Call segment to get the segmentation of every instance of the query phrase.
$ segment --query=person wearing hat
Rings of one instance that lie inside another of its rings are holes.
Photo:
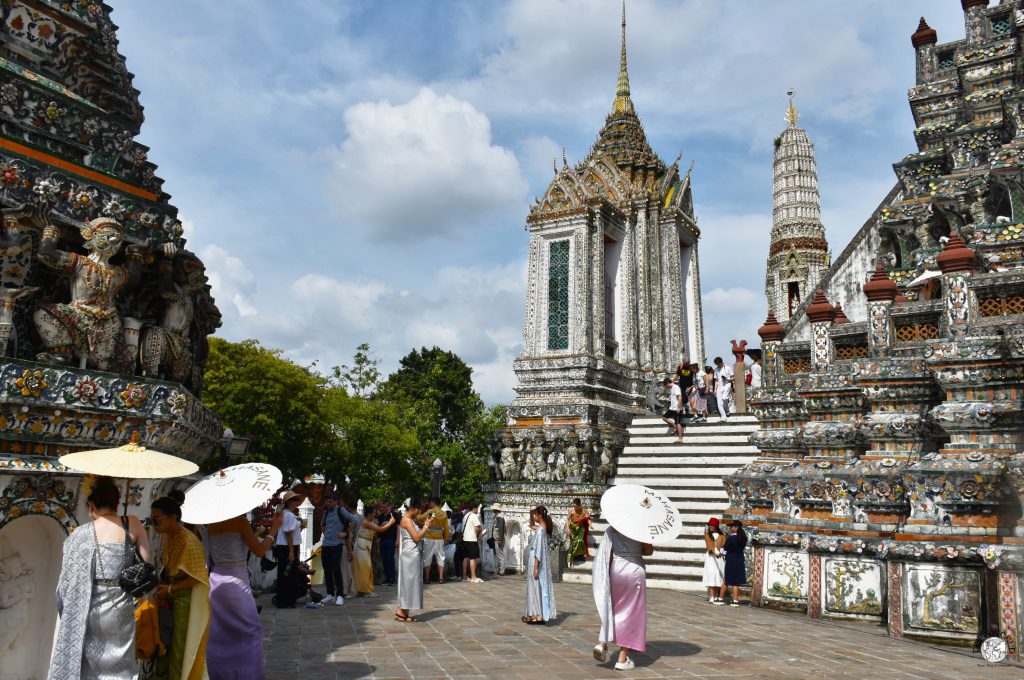
[[[725,563],[721,550],[724,545],[726,538],[720,527],[719,519],[713,517],[708,520],[704,533],[704,539],[706,550],[702,581],[702,585],[707,588],[709,603],[714,604],[719,598],[718,593],[723,584]]]
[[[506,523],[502,513],[503,509],[500,503],[494,503],[491,507],[494,517],[493,527],[488,542],[495,555],[495,567],[494,576],[502,576],[505,572],[505,537]]]
[[[295,608],[298,553],[301,534],[301,524],[296,511],[305,497],[289,489],[282,497],[282,506],[279,512],[281,519],[281,527],[278,531],[274,551],[275,558],[277,562],[277,584],[274,602],[278,608]]]
[[[724,599],[728,588],[732,587],[732,598],[729,605],[735,607],[739,607],[739,590],[746,582],[744,551],[747,543],[747,537],[739,520],[735,520],[729,524],[730,534],[726,539],[723,548],[725,555],[724,581],[720,591],[720,598],[713,604],[720,605],[725,605]]]

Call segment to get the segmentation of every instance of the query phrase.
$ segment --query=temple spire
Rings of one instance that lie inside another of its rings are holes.
[[[795,93],[795,89],[790,89],[787,93],[789,96],[789,105],[786,112],[785,119],[788,124],[793,128],[796,128],[796,124],[800,117],[798,112],[794,105],[793,100]]]
[[[613,107],[613,113],[634,113],[634,108],[630,96],[630,90],[627,65],[626,36],[626,23],[625,0],[623,0],[622,7],[620,68],[618,76],[616,97]]]

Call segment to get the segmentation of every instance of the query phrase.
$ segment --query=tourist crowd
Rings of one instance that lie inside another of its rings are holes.
[[[736,409],[734,397],[735,381],[734,369],[717,356],[710,365],[701,366],[684,357],[673,374],[664,378],[662,385],[668,392],[668,406],[662,417],[678,441],[682,442],[682,427],[685,418],[689,417],[688,424],[695,425],[707,422],[709,412],[716,413],[721,420],[726,420]],[[761,387],[762,381],[761,357],[758,353],[746,371],[745,384],[753,388]]]
[[[144,525],[136,516],[119,516],[120,492],[111,477],[98,477],[86,498],[92,521],[79,527],[66,541],[57,595],[61,615],[48,678],[55,680],[95,678],[126,680],[139,677],[138,657],[152,661],[151,677],[173,680],[264,679],[262,630],[249,567],[250,556],[260,558],[264,569],[276,567],[275,606],[290,609],[304,596],[314,608],[324,599],[342,606],[347,596],[376,597],[375,582],[397,586],[394,619],[402,623],[416,623],[412,611],[424,608],[423,591],[435,568],[440,583],[451,568],[459,580],[480,584],[484,546],[495,554],[493,577],[505,573],[506,527],[501,504],[491,506],[494,518],[486,530],[479,503],[463,504],[453,512],[441,507],[439,499],[411,499],[400,514],[385,503],[362,506],[329,493],[324,495],[320,548],[325,594],[317,594],[309,584],[315,569],[298,558],[303,523],[298,514],[303,495],[286,490],[264,536],[258,535],[245,515],[197,528],[182,521],[182,495],[162,497],[152,502],[149,523],[160,539],[159,552],[152,550]],[[604,661],[608,643],[617,640],[622,648],[616,668],[633,668],[629,650],[645,650],[646,602],[643,557],[654,549],[608,528],[594,564],[595,597],[602,620],[602,633],[593,655]],[[523,555],[526,583],[523,623],[542,626],[557,616],[550,558],[555,529],[547,508],[539,505],[530,512],[530,536]],[[569,566],[587,558],[590,517],[578,497],[569,510],[566,526]],[[125,574],[138,567],[156,581],[134,593],[127,587]],[[730,551],[730,544],[709,533],[709,552]],[[156,596],[137,601],[136,597],[150,591]],[[729,584],[730,564],[727,552],[725,572]]]

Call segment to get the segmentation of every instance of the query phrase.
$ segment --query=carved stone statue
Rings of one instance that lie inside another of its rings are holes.
[[[518,449],[511,440],[507,440],[502,443],[499,461],[500,479],[508,481],[518,481],[520,478]]]
[[[583,466],[577,442],[569,440],[564,449],[563,455],[564,457],[564,479],[572,481],[583,480],[582,476]]]
[[[139,246],[129,246],[126,250],[128,266],[111,265],[110,260],[120,251],[125,232],[123,226],[114,218],[102,217],[90,221],[81,230],[89,256],[58,250],[59,231],[52,224],[44,228],[37,256],[40,263],[71,276],[71,301],[67,303],[43,303],[34,313],[34,323],[45,348],[36,358],[46,363],[69,364],[74,355],[84,364],[89,361],[101,370],[122,370],[124,361],[124,340],[122,323],[115,304],[116,296],[139,274],[144,250]]]
[[[545,452],[541,444],[530,441],[525,442],[526,450],[526,458],[524,470],[524,477],[530,481],[547,481],[548,473]]]
[[[600,463],[597,472],[597,479],[598,483],[606,483],[615,473],[613,455],[613,451],[608,442],[604,440],[599,440],[594,442],[596,453],[599,457]]]
[[[191,376],[193,365],[193,352],[190,340],[190,332],[195,310],[194,295],[205,287],[207,280],[203,263],[191,252],[183,251],[173,262],[173,278],[167,276],[166,265],[161,273],[170,280],[165,280],[162,295],[167,304],[159,326],[147,326],[142,331],[140,342],[140,358],[143,375],[164,377],[181,382],[187,381]]]

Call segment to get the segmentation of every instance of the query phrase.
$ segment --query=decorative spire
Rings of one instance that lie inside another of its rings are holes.
[[[929,26],[923,15],[920,19],[919,25],[916,32],[911,36],[912,44],[915,49],[926,45],[933,45],[937,43],[937,32]]]
[[[634,113],[634,107],[630,97],[630,89],[627,65],[626,36],[626,23],[625,0],[623,0],[622,7],[620,68],[618,76],[616,97],[613,107],[613,113]]]
[[[566,147],[563,146],[562,152],[563,168],[568,168]]]
[[[878,260],[873,274],[863,287],[863,292],[869,301],[893,301],[899,293],[898,286],[888,275],[881,260]]]
[[[794,105],[793,100],[795,93],[795,89],[790,89],[787,93],[789,97],[789,105],[786,112],[785,117],[786,122],[793,128],[796,128],[796,124],[800,117],[798,112]]]
[[[972,271],[977,268],[975,251],[966,246],[955,227],[950,229],[950,235],[943,250],[936,258],[936,263],[943,274],[966,271]]]
[[[769,310],[765,323],[757,331],[763,342],[776,341],[780,341],[784,339],[785,335],[785,329],[777,320],[773,312]]]
[[[833,322],[836,314],[835,309],[825,296],[823,290],[819,288],[816,293],[811,305],[806,308],[805,312],[811,322]]]

